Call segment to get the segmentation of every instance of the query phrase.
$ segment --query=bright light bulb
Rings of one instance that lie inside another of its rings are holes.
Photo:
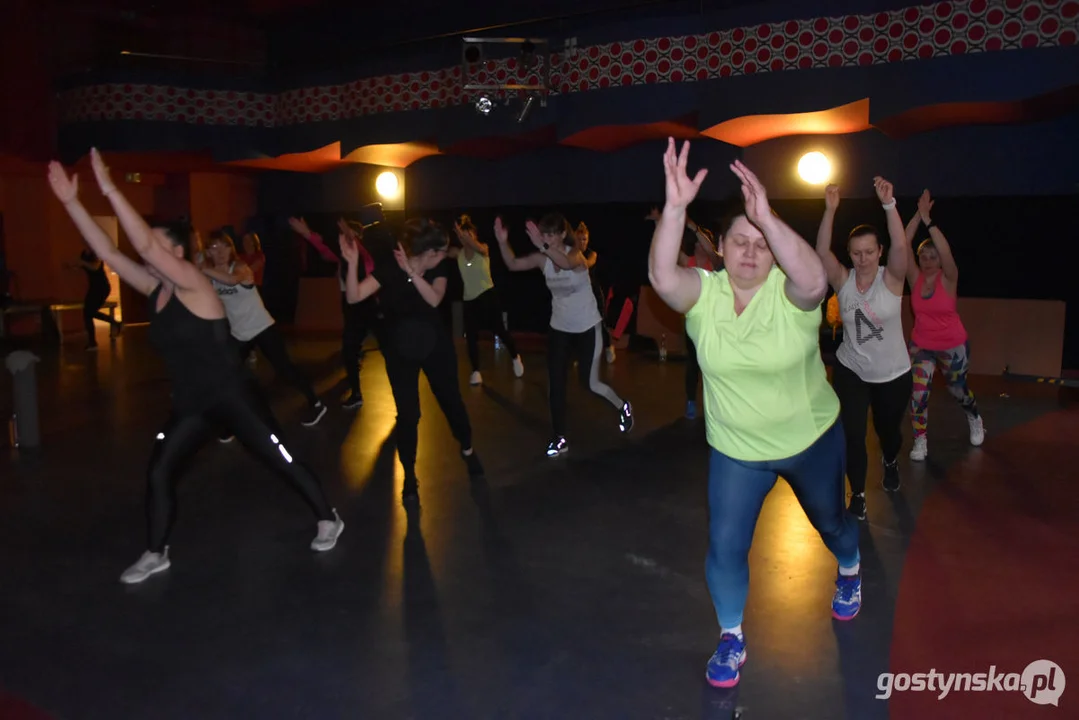
[[[798,163],[797,170],[801,179],[807,183],[814,185],[820,185],[826,183],[832,176],[832,167],[830,161],[822,152],[813,151],[802,156]]]
[[[392,199],[397,197],[399,190],[399,181],[395,173],[387,171],[380,174],[376,180],[376,190],[380,196],[386,199]]]

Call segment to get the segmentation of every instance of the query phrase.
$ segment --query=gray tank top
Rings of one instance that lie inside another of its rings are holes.
[[[891,381],[907,372],[911,367],[902,325],[902,298],[888,289],[884,278],[885,268],[880,267],[872,284],[865,293],[858,292],[854,269],[850,270],[847,280],[838,292],[839,307],[844,330],[842,343],[836,354],[838,361],[867,383],[882,383]]]
[[[213,285],[225,308],[233,337],[242,342],[249,341],[274,324],[274,319],[266,309],[256,286],[244,284],[227,285],[211,278]]]

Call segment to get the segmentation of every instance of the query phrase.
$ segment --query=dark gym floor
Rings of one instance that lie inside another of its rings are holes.
[[[704,578],[706,448],[702,422],[683,419],[682,365],[624,352],[601,372],[636,407],[637,427],[622,437],[611,406],[571,384],[569,455],[547,460],[546,371],[542,353],[526,353],[526,377],[514,379],[506,353],[484,345],[484,387],[470,388],[462,347],[460,378],[488,482],[471,485],[445,421],[424,385],[418,468],[423,510],[408,513],[398,500],[402,477],[391,438],[395,412],[379,353],[368,352],[362,376],[366,405],[351,413],[336,406],[343,389],[334,339],[306,338],[291,347],[332,409],[315,429],[298,426],[299,395],[275,383],[264,361],[257,367],[295,451],[318,472],[348,526],[335,552],[317,556],[307,548],[315,528],[304,504],[236,444],[206,446],[181,484],[170,571],[131,588],[118,583],[119,574],[143,551],[143,478],[153,435],[167,412],[167,382],[139,327],[90,356],[74,341],[41,357],[44,446],[36,452],[0,450],[0,717],[7,719],[467,718],[744,718],[1033,717],[1035,709],[1073,718],[1077,704],[1065,691],[1058,708],[1033,706],[1021,693],[898,693],[878,700],[878,675],[887,672],[974,672],[992,665],[1014,673],[1043,656],[1068,670],[1079,666],[1076,650],[1076,538],[1079,411],[1060,388],[972,378],[989,434],[982,449],[969,447],[965,417],[939,384],[931,400],[929,462],[913,464],[902,454],[903,492],[889,497],[879,487],[879,464],[871,461],[868,522],[862,524],[864,608],[852,623],[837,623],[829,613],[836,565],[782,481],[766,501],[751,554],[752,578],[745,623],[749,656],[739,688],[723,692],[706,686],[703,668],[719,637]]]

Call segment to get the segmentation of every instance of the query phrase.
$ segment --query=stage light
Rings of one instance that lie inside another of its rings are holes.
[[[490,97],[486,95],[481,95],[475,102],[475,108],[478,113],[485,116],[489,114],[493,107],[493,103]]]
[[[832,176],[832,164],[822,152],[813,151],[802,156],[798,163],[797,169],[799,177],[808,184],[819,185],[826,183]]]
[[[375,185],[377,191],[380,196],[386,199],[393,199],[398,196],[400,188],[398,177],[395,173],[387,171],[382,173],[377,177]]]

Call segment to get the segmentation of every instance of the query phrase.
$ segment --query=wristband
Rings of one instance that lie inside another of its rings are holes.
[[[896,206],[896,201],[893,199],[892,201],[886,204],[882,204],[882,208],[886,210],[894,209]]]
[[[927,230],[931,229],[936,226],[936,225],[935,221],[930,220],[929,222],[925,224]]]

